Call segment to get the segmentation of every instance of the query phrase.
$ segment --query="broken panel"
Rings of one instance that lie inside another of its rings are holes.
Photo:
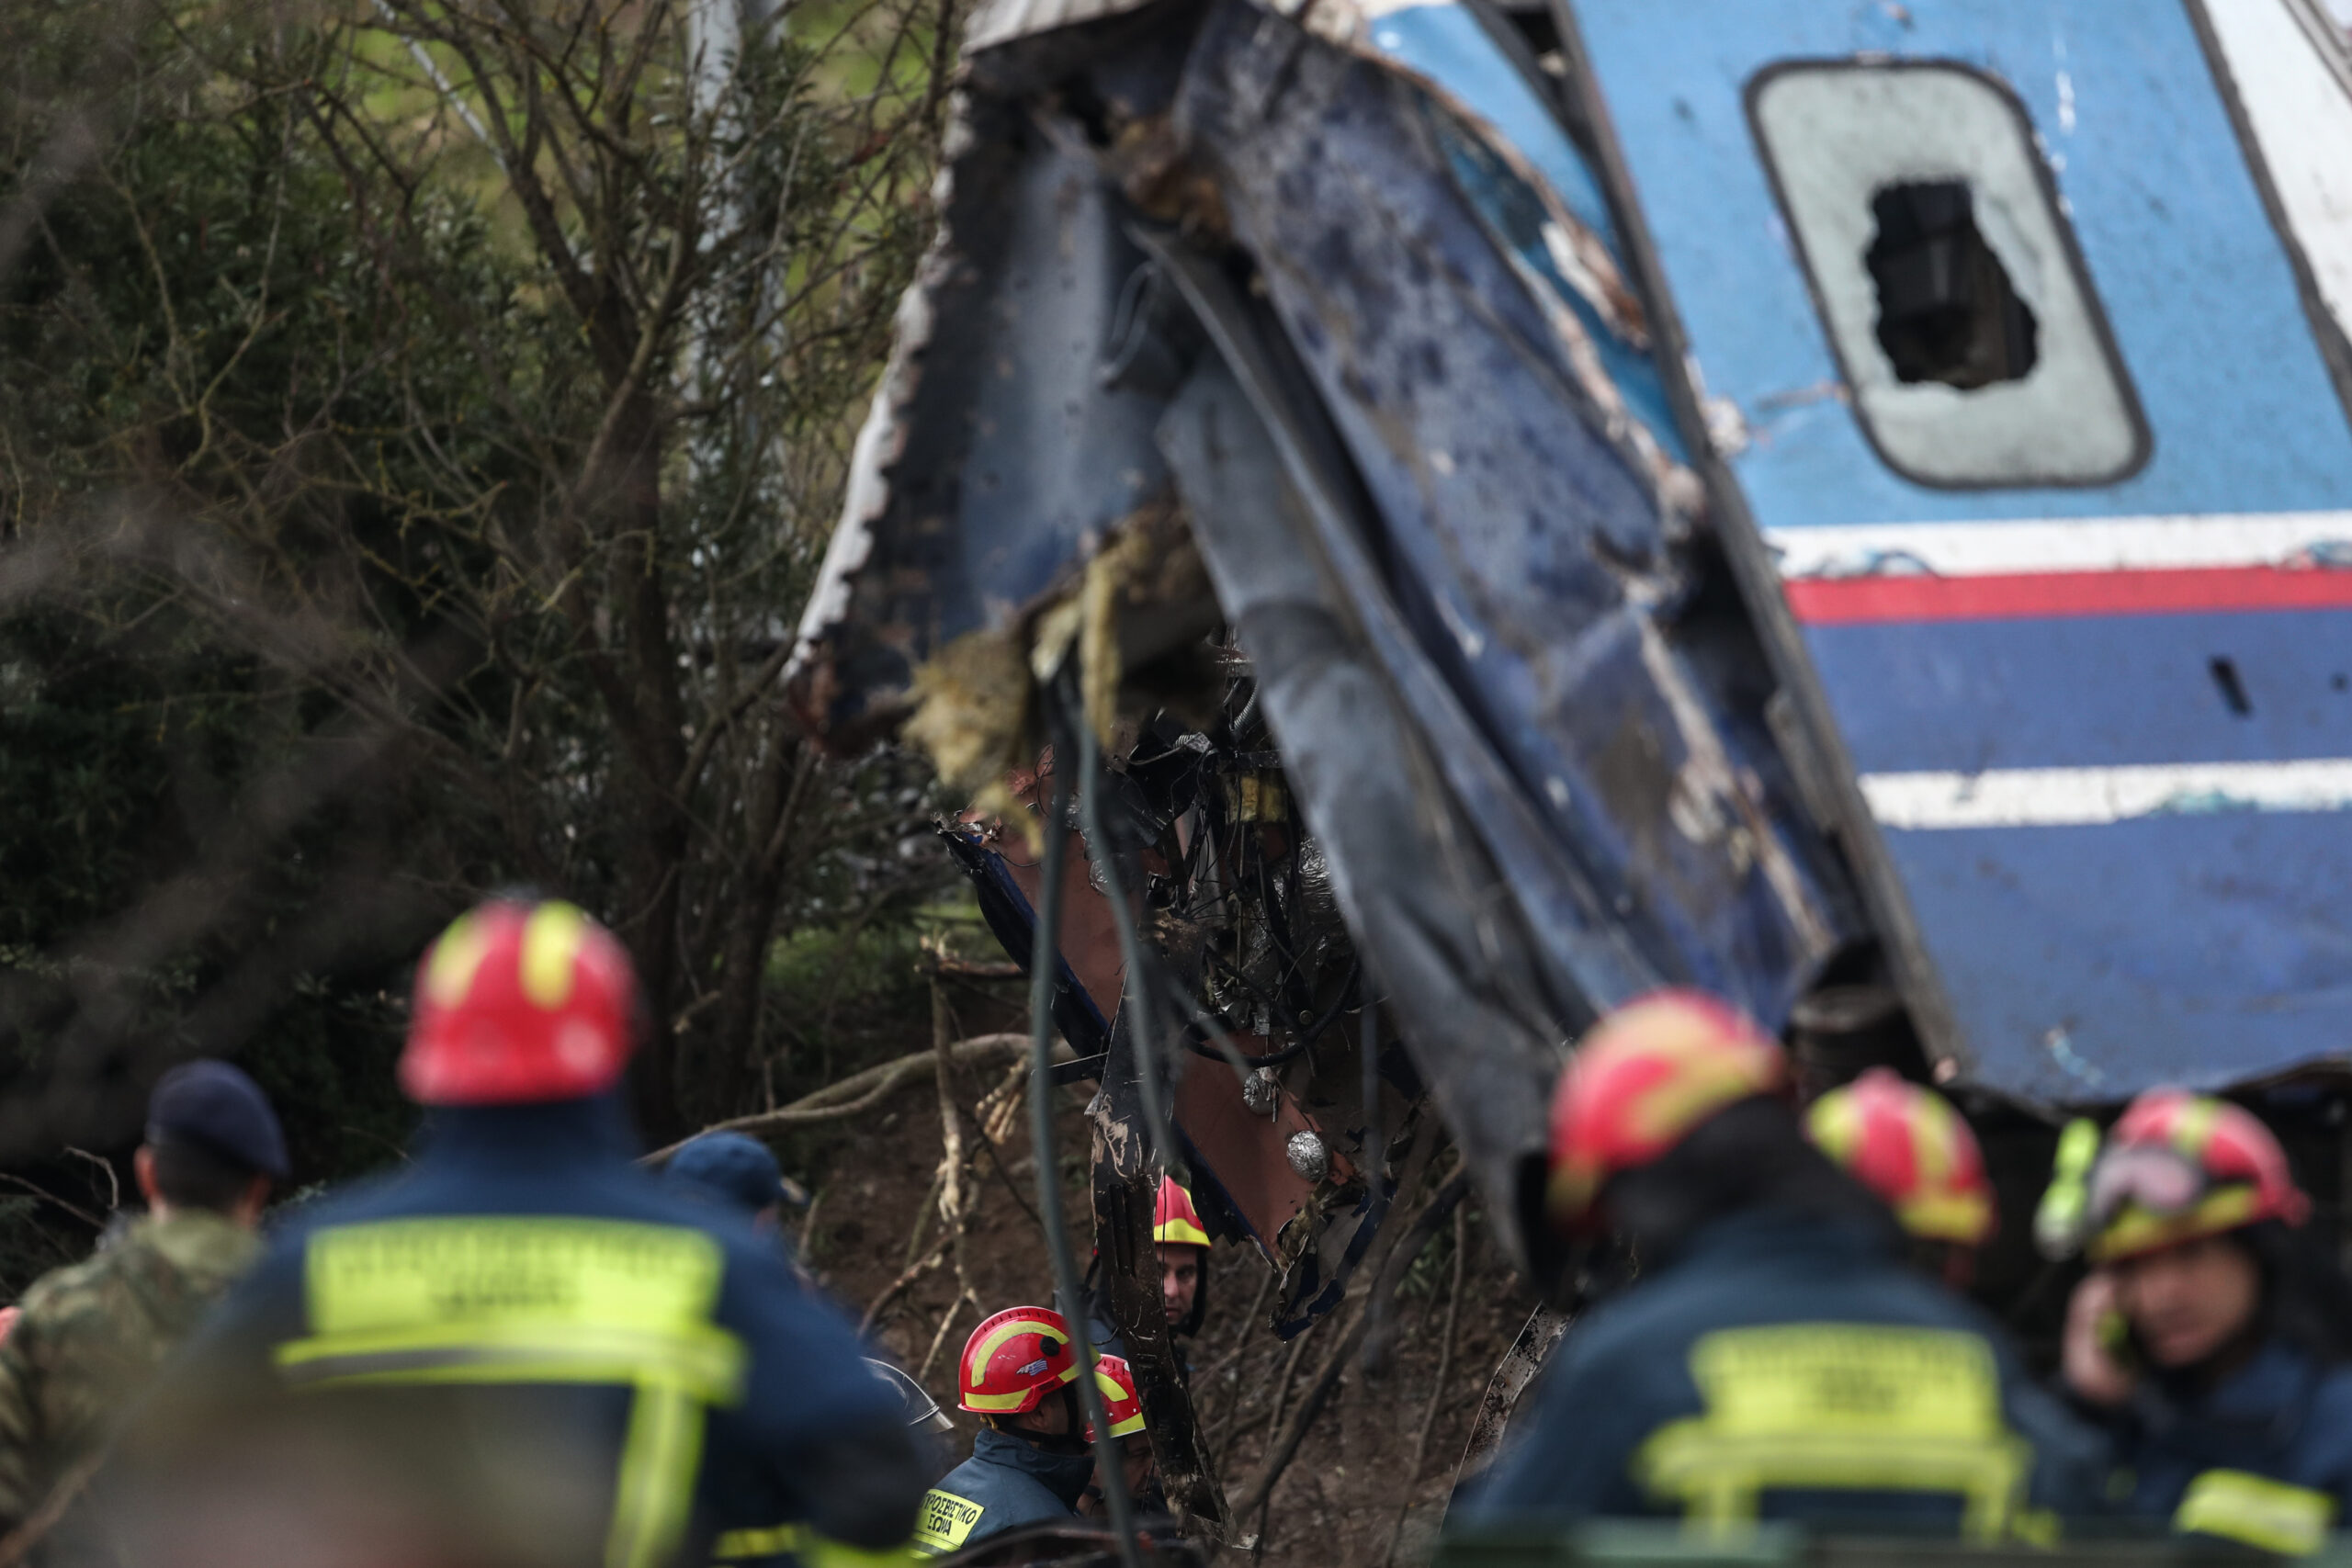
[[[1748,91],[1748,110],[1861,422],[1887,463],[1920,482],[1954,486],[2104,483],[2120,479],[2145,457],[2146,434],[2018,105],[1996,82],[1962,65],[1876,61],[1776,65],[1758,74]]]

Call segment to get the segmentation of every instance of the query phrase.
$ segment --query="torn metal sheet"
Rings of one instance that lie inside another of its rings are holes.
[[[1141,259],[1124,233],[1122,207],[1085,158],[1041,137],[1014,108],[972,105],[944,185],[944,227],[901,312],[899,344],[860,442],[846,509],[803,622],[786,690],[811,728],[847,744],[887,731],[905,717],[918,667],[966,639],[983,651],[1003,638],[1119,525],[1150,504],[1166,483],[1151,437],[1159,400],[1102,384],[1102,337]],[[965,660],[980,685],[1005,661],[984,651]]]
[[[1169,1],[1114,19],[1005,38],[972,57],[944,230],[891,378],[861,445],[866,468],[793,678],[796,699],[821,732],[852,739],[923,698],[915,736],[952,774],[1006,760],[1036,712],[1034,681],[1074,661],[1095,735],[1227,700],[1203,664],[1169,660],[1200,604],[1234,627],[1277,753],[1244,765],[1238,730],[1215,742],[1220,790],[1293,791],[1337,907],[1316,952],[1295,952],[1299,835],[1267,821],[1246,878],[1162,843],[1145,894],[1210,902],[1152,931],[1170,972],[1254,1051],[1292,1052],[1324,1010],[1351,945],[1401,1027],[1412,1066],[1465,1152],[1508,1241],[1532,1247],[1545,1094],[1566,1042],[1595,1010],[1666,980],[1707,985],[1777,1025],[1829,964],[1869,948],[1842,871],[1775,746],[1765,664],[1704,535],[1704,510],[1606,207],[1528,54],[1465,11],[1432,6],[1327,15],[1310,28],[1238,0]],[[1285,1314],[1333,1297],[1380,1212],[1353,1175],[1308,1181],[1292,1213],[1242,1089],[1195,1068],[1177,1094],[1180,1118],[1207,1163],[1261,1169],[1250,1227],[1286,1260]],[[1091,587],[1123,549],[1172,518],[1188,526],[1216,592],[1174,580],[1110,604]],[[1234,985],[1245,970],[1315,994],[1252,1000]],[[1168,806],[1145,833],[1182,837],[1186,807]],[[1238,796],[1202,818],[1231,828],[1248,815]],[[1330,1097],[1312,1077],[1291,1098]]]
[[[1564,995],[1603,1007],[1662,978],[1707,986],[1775,1023],[1849,936],[1839,874],[1800,811],[1759,716],[1766,693],[1736,654],[1716,658],[1707,643],[1743,636],[1743,624],[1693,614],[1697,570],[1648,477],[1619,445],[1533,294],[1471,211],[1450,170],[1440,120],[1427,99],[1391,73],[1303,35],[1268,46],[1283,25],[1234,3],[1213,9],[1193,51],[1178,124],[1218,181],[1238,237],[1258,260],[1287,352],[1295,353],[1379,517],[1385,573],[1349,584],[1353,599],[1402,615],[1404,636],[1383,636],[1378,614],[1366,622],[1386,667],[1440,743],[1436,755],[1530,919]],[[1327,529],[1324,548],[1343,563],[1344,540]]]

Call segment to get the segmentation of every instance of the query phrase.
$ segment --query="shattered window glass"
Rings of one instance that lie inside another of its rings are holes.
[[[2148,447],[2144,428],[2018,102],[1994,80],[1962,65],[1888,62],[1787,64],[1760,73],[1749,89],[1750,116],[1860,420],[1881,456],[1902,474],[1925,483],[1955,487],[2112,482],[2141,464]]]

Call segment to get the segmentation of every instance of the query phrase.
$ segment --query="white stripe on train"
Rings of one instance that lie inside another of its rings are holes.
[[[1880,524],[1775,528],[1765,536],[1784,580],[1905,575],[1965,576],[2246,567],[2352,567],[2352,510],[1947,523]]]
[[[1927,829],[2092,826],[2150,818],[2246,812],[2325,812],[2352,808],[2352,758],[2290,761],[2155,764],[2122,766],[1867,773],[1858,781],[1873,817],[1887,829]]]

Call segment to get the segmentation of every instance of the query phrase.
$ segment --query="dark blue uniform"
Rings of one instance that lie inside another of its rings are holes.
[[[1900,1263],[1889,1236],[1860,1224],[1762,1209],[1719,1219],[1697,1233],[1677,1260],[1575,1326],[1512,1430],[1492,1473],[1459,1511],[1469,1527],[1602,1516],[1668,1516],[1727,1525],[1765,1517],[1966,1535],[1985,1540],[2047,1535],[2056,1517],[2091,1511],[2102,1486],[2104,1445],[2026,1378],[2002,1334],[1976,1312]]]
[[[2301,1351],[2273,1338],[2241,1367],[2208,1390],[2191,1391],[2177,1379],[2144,1378],[2132,1403],[2112,1420],[2118,1460],[2132,1485],[2127,1512],[2188,1532],[2225,1538],[2273,1551],[2300,1554],[2314,1551],[2352,1510],[2352,1367],[2324,1367]]]
[[[144,1462],[186,1465],[238,1422],[312,1425],[332,1443],[358,1445],[407,1495],[431,1499],[462,1528],[536,1530],[533,1552],[616,1568],[657,1568],[701,1560],[717,1538],[755,1529],[770,1550],[812,1535],[869,1551],[904,1542],[923,1480],[898,1397],[865,1368],[851,1326],[797,1283],[768,1238],[636,1169],[618,1103],[603,1098],[543,1105],[437,1111],[418,1160],[400,1174],[306,1213],[232,1297],[157,1401]]]
[[[913,1536],[917,1551],[930,1555],[956,1551],[1014,1529],[1036,1524],[1071,1522],[1077,1503],[1092,1478],[1093,1460],[1090,1452],[1068,1455],[1046,1452],[1012,1435],[985,1428],[978,1435],[972,1457],[943,1477],[923,1498]]]

